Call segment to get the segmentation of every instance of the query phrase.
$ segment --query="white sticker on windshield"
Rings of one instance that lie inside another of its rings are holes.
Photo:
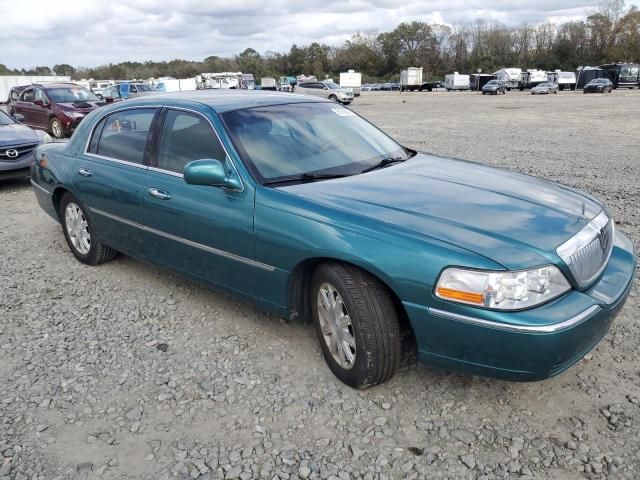
[[[355,116],[355,113],[354,113],[348,109],[344,108],[333,108],[332,110],[338,115],[342,117],[351,116]]]

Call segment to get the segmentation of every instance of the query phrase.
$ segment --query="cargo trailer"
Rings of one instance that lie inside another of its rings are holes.
[[[340,87],[344,88],[348,88],[352,90],[354,96],[359,96],[361,91],[362,83],[362,74],[353,70],[347,70],[349,71],[340,73]]]
[[[447,91],[458,90],[470,90],[470,75],[459,74],[458,72],[453,72],[455,73],[445,75],[445,80],[444,85]]]
[[[273,91],[277,90],[277,86],[275,78],[271,77],[262,77],[261,79],[260,86],[261,90],[269,90]]]
[[[406,69],[400,71],[400,91],[414,91],[419,90],[422,84],[423,68],[421,67],[410,67]]]
[[[599,78],[606,78],[606,72],[602,69],[598,67],[584,66],[579,66],[576,72],[576,89],[581,89],[588,83],[592,80]]]
[[[492,80],[496,79],[496,76],[491,74],[470,74],[470,89],[473,91],[480,91],[485,84]]]

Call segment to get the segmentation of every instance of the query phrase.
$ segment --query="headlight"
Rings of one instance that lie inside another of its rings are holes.
[[[68,117],[71,118],[77,118],[84,117],[84,114],[79,112],[73,111],[66,111],[66,110],[62,112]]]
[[[48,133],[41,131],[36,131],[38,135],[40,138],[40,142],[43,144],[51,143],[52,142],[52,138],[51,137]]]
[[[435,294],[439,298],[480,307],[505,310],[512,310],[529,308],[548,301],[561,295],[571,288],[567,280],[557,267],[551,265],[533,269],[517,271],[493,271],[469,270],[453,267],[443,270],[436,285]]]

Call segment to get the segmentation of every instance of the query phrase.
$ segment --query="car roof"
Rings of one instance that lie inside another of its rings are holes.
[[[59,88],[78,87],[82,87],[82,86],[76,83],[72,82],[50,82],[46,83],[34,83],[33,86],[38,86],[45,89],[54,88]]]
[[[127,101],[127,106],[143,105],[160,100],[167,106],[174,104],[178,106],[183,102],[196,103],[210,107],[218,113],[223,113],[229,111],[264,106],[303,103],[328,103],[328,100],[317,97],[280,92],[233,90],[211,90],[187,91],[157,94]]]

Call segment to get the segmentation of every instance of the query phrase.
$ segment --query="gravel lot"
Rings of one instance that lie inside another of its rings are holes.
[[[474,377],[419,366],[397,375],[390,383],[364,391],[354,391],[336,381],[325,364],[311,326],[288,323],[166,272],[123,256],[97,269],[81,265],[68,251],[60,227],[39,210],[27,181],[0,183],[0,479],[85,479],[254,478],[277,479],[513,478],[558,479],[601,478],[640,479],[640,367],[639,282],[610,332],[594,351],[566,373],[542,383],[519,384]],[[498,97],[464,93],[364,93],[352,107],[412,148],[488,163],[555,180],[587,191],[606,200],[620,228],[640,244],[638,135],[640,131],[640,91],[599,95],[567,93],[538,98],[514,92]]]

